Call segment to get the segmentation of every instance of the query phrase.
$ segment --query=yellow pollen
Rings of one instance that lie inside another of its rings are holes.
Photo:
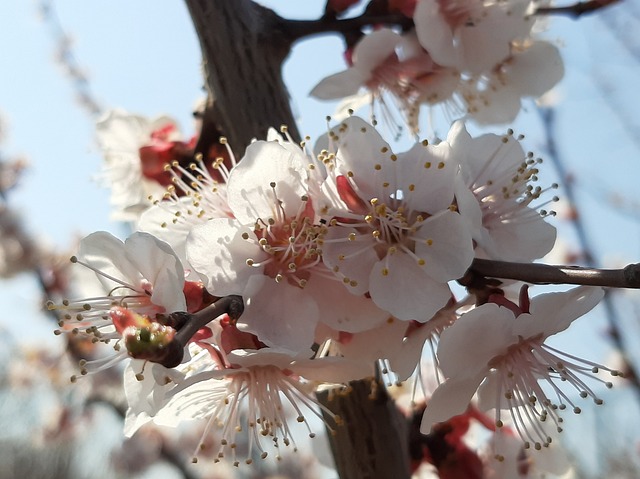
[[[424,242],[429,246],[432,246],[433,245],[433,241],[432,239],[428,239]]]
[[[421,259],[418,260],[418,265],[423,266],[424,266],[426,262],[425,261],[425,260],[421,258]]]
[[[432,166],[432,163],[428,161],[426,163],[425,161],[424,167],[428,169],[429,168]]]
[[[381,272],[383,276],[387,276],[389,273],[388,269],[387,268],[383,268],[381,271]]]
[[[381,166],[380,164],[376,164],[375,166],[374,164],[374,169],[378,171],[381,170]]]
[[[410,184],[408,188],[411,192],[415,190],[415,186],[414,184]]]

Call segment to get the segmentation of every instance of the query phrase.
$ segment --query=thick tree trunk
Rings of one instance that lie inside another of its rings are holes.
[[[410,479],[408,439],[408,421],[396,407],[394,401],[389,396],[384,385],[379,380],[373,379],[353,381],[345,391],[324,391],[318,394],[319,401],[341,419],[342,424],[330,432],[329,438],[337,470],[341,479]],[[325,418],[330,425],[332,421],[325,413]]]
[[[213,105],[213,117],[220,132],[227,137],[236,155],[241,156],[252,138],[264,139],[269,127],[279,128],[283,124],[288,126],[293,138],[299,137],[289,103],[289,95],[282,79],[282,63],[290,51],[291,41],[285,34],[284,20],[273,12],[249,0],[186,0],[202,49],[206,85]]]

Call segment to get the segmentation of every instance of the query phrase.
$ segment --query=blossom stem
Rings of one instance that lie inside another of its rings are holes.
[[[219,299],[215,302],[199,311],[192,314],[184,312],[173,313],[168,316],[180,326],[172,341],[167,346],[162,356],[158,358],[157,362],[168,368],[173,368],[181,363],[184,355],[184,349],[187,344],[196,333],[200,329],[216,318],[226,313],[233,320],[237,320],[244,310],[244,306],[242,298],[236,295],[231,295]]]
[[[518,280],[535,284],[567,284],[586,285],[607,287],[640,289],[640,263],[629,265],[622,269],[602,269],[572,266],[563,266],[532,263],[520,263],[479,259],[475,259],[472,264],[467,274],[471,273],[487,277]]]

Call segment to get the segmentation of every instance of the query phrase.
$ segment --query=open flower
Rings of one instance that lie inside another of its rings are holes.
[[[462,180],[476,199],[469,198],[463,189],[457,189],[458,206],[461,211],[476,211],[479,205],[481,214],[465,215],[473,221],[473,237],[484,254],[493,259],[508,261],[529,261],[540,258],[553,248],[556,238],[556,229],[544,220],[549,213],[543,209],[544,202],[535,208],[529,207],[547,191],[531,184],[536,181],[540,159],[534,159],[532,153],[526,154],[511,130],[507,135],[487,134],[474,138],[469,135],[463,122],[455,122],[447,137],[453,155],[460,164]]]
[[[198,351],[198,346],[192,346],[193,359],[179,368],[185,375],[173,383],[168,390],[161,384],[152,391],[145,390],[144,399],[128,417],[132,427],[128,429],[129,436],[149,419],[160,425],[174,426],[182,420],[207,419],[207,425],[194,456],[202,449],[217,448],[217,461],[228,456],[236,465],[240,464],[237,455],[238,432],[248,431],[249,448],[245,462],[251,464],[254,447],[263,459],[271,447],[279,458],[279,446],[295,446],[294,429],[290,423],[292,412],[296,423],[304,424],[310,437],[315,436],[305,417],[305,410],[309,410],[324,421],[318,410],[320,407],[313,395],[314,382],[344,383],[372,374],[372,365],[363,361],[334,357],[311,359],[314,353],[310,350],[295,353],[266,347],[253,335],[238,330],[234,324],[224,319],[211,326],[215,332],[207,349]],[[211,444],[212,428],[218,428],[219,445]],[[341,420],[328,411],[324,411],[331,417],[329,427],[333,427]],[[132,390],[144,390],[143,386],[131,384]],[[271,444],[265,447],[265,441]]]
[[[475,75],[488,71],[508,57],[511,51],[511,43],[515,40],[528,36],[534,21],[525,16],[529,3],[521,0],[489,3],[473,0],[450,1],[432,0],[419,0],[413,17],[419,41],[437,63],[444,66],[454,67],[461,71]]]
[[[444,142],[436,146],[417,144],[407,152],[395,156],[373,127],[353,116],[345,121],[331,134],[338,151],[329,159],[330,173],[323,186],[326,196],[318,205],[321,214],[328,219],[328,228],[323,240],[323,261],[335,274],[341,276],[346,287],[354,294],[361,295],[368,292],[376,305],[400,319],[426,321],[448,302],[451,296],[447,282],[462,276],[473,260],[473,248],[470,231],[455,204],[454,190],[458,165],[452,157],[448,143]]]
[[[496,427],[502,428],[501,410],[508,410],[515,428],[527,447],[534,446],[539,449],[551,442],[542,424],[546,422],[561,430],[562,419],[559,413],[569,405],[577,414],[581,410],[560,387],[560,383],[571,385],[583,398],[590,397],[599,405],[603,402],[584,381],[585,376],[593,376],[602,368],[615,375],[619,373],[564,353],[545,344],[545,339],[567,328],[574,320],[591,310],[605,295],[601,288],[579,287],[566,292],[539,295],[530,301],[524,288],[519,306],[500,296],[492,297],[498,304],[490,302],[462,315],[453,325],[442,333],[438,348],[439,364],[447,380],[438,387],[429,401],[422,422],[421,430],[427,434],[432,426],[464,411],[481,384],[479,393],[481,410],[496,408]]]
[[[96,124],[96,131],[98,142],[105,156],[105,167],[104,174],[111,189],[111,202],[114,208],[113,219],[130,221],[137,220],[140,213],[150,206],[149,195],[162,196],[165,185],[160,179],[165,175],[164,164],[173,158],[172,149],[187,147],[181,140],[181,135],[177,125],[173,119],[163,116],[150,120],[142,116],[131,114],[118,109],[107,112]]]
[[[188,296],[201,294],[201,290],[190,287],[190,283],[185,283],[183,268],[178,258],[167,244],[146,233],[135,233],[123,242],[107,232],[96,232],[83,239],[80,243],[78,254],[71,261],[94,271],[107,294],[76,300],[65,300],[60,304],[48,303],[48,308],[60,313],[60,329],[56,333],[82,334],[92,338],[96,342],[112,343],[114,349],[121,353],[96,364],[82,363],[82,374],[86,374],[91,366],[108,367],[125,357],[125,351],[134,357],[145,359],[157,358],[171,341],[176,330],[169,324],[165,324],[169,313],[191,310]]]
[[[314,341],[315,329],[320,319],[335,327],[357,330],[384,320],[388,315],[363,296],[358,298],[347,293],[340,283],[321,261],[321,238],[327,227],[317,222],[307,183],[307,166],[311,160],[301,151],[274,141],[258,141],[249,146],[243,159],[230,173],[227,188],[229,207],[233,215],[232,219],[214,219],[194,228],[187,238],[187,254],[190,264],[204,277],[207,289],[216,296],[241,295],[246,306],[238,324],[270,346],[296,351],[309,348]]]

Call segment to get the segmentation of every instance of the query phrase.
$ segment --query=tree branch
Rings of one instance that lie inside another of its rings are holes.
[[[318,20],[284,20],[284,25],[287,37],[292,41],[296,41],[303,38],[322,34],[335,33],[348,34],[367,26],[381,25],[390,26],[398,26],[404,29],[408,29],[414,26],[412,19],[400,14],[373,15],[366,13],[357,17],[345,19],[339,19],[324,17]]]
[[[585,2],[579,2],[568,6],[560,7],[540,7],[536,9],[535,14],[538,15],[567,15],[575,19],[587,13],[591,13],[605,7],[618,3],[621,0],[590,0]]]
[[[469,269],[469,273],[486,277],[518,280],[529,283],[538,284],[566,284],[587,285],[617,288],[629,288],[640,289],[640,264],[632,264],[622,269],[600,269],[575,266],[560,266],[531,263],[519,263],[479,259],[475,259]]]

